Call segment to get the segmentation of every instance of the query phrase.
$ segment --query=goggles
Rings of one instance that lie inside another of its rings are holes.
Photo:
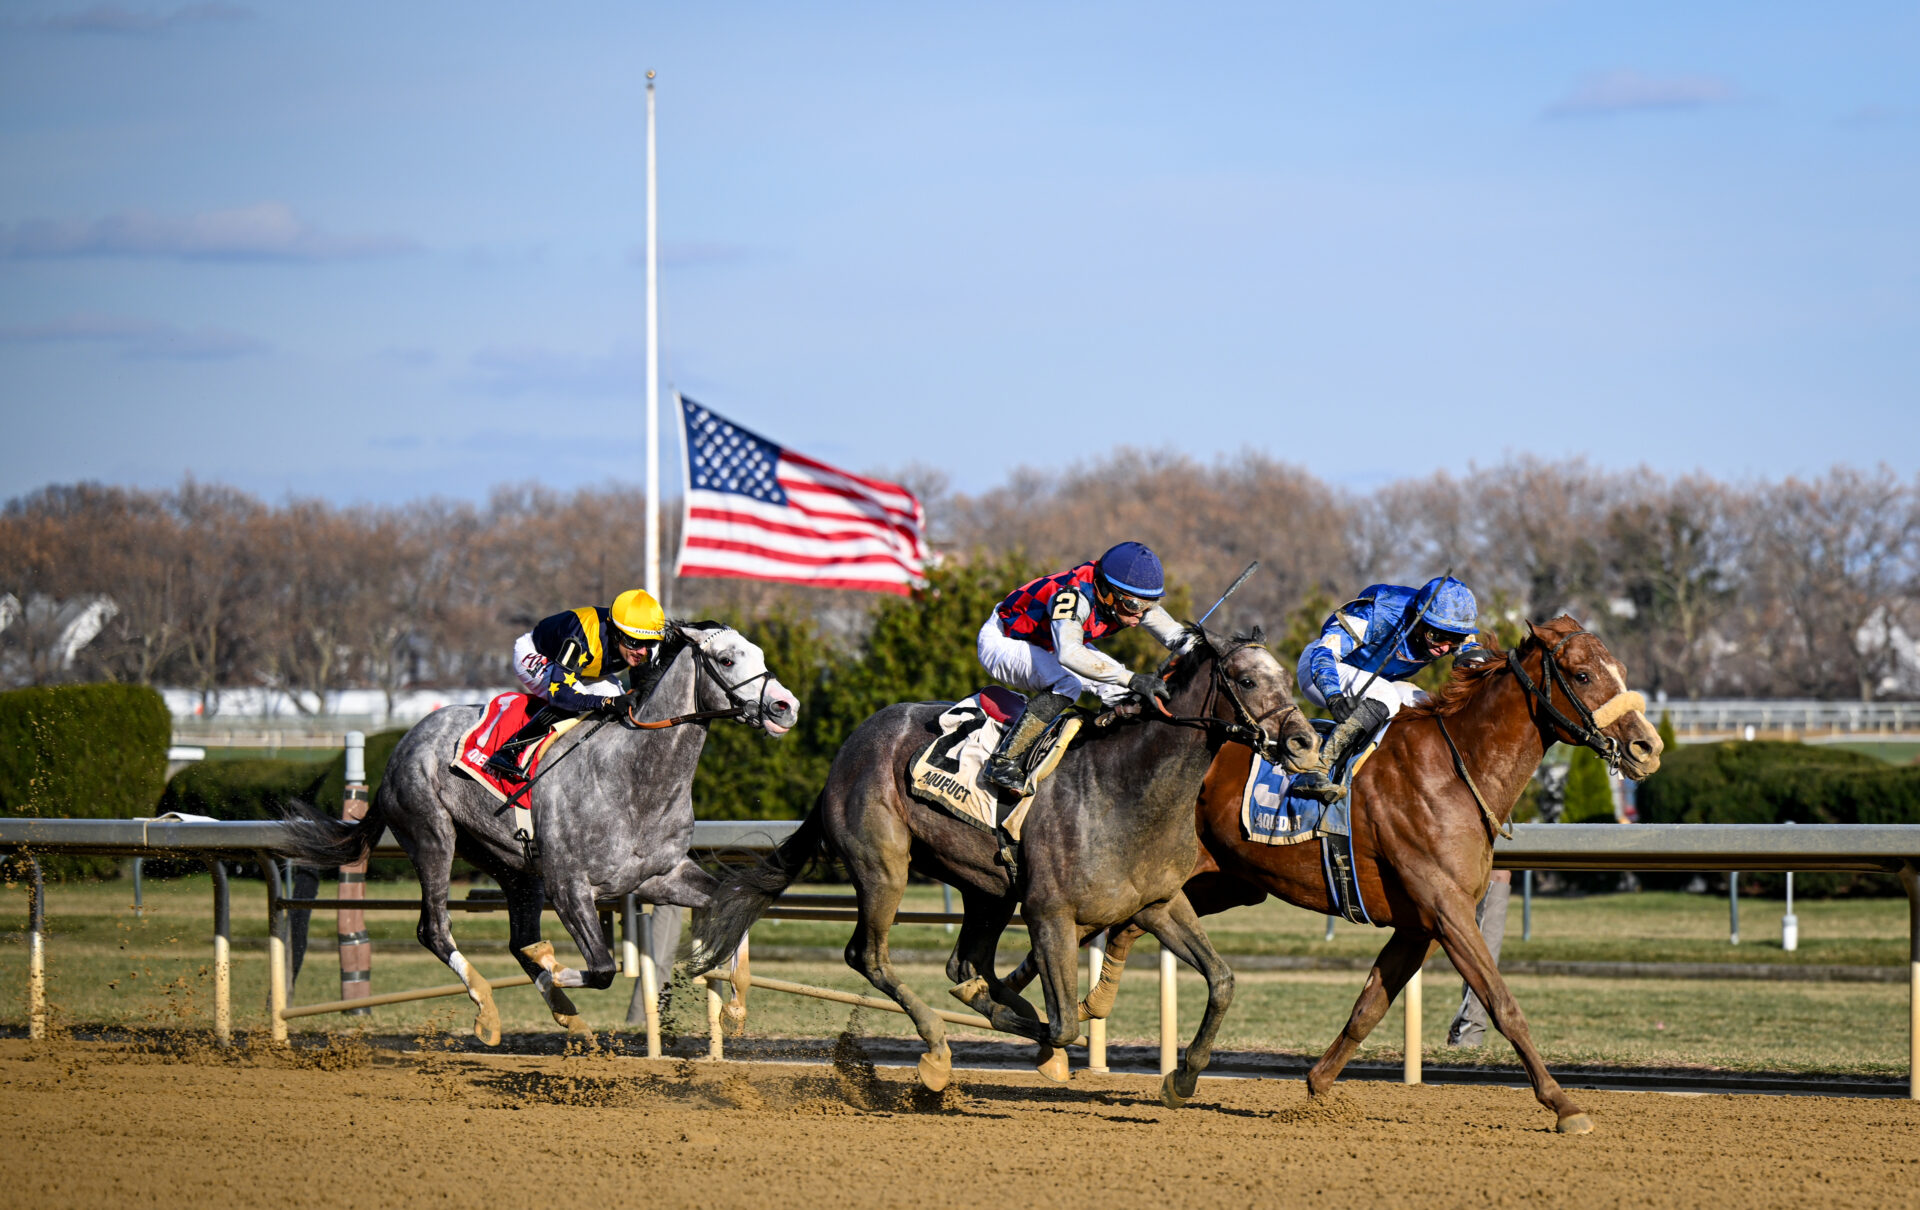
[[[1152,600],[1135,596],[1110,587],[1107,589],[1106,602],[1115,613],[1135,617],[1141,617],[1156,603]]]
[[[621,648],[631,650],[652,648],[659,640],[652,638],[635,637],[624,632],[616,630],[616,641]]]

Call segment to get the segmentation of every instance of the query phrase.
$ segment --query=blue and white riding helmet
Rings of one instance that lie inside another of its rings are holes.
[[[1470,635],[1478,630],[1478,613],[1476,600],[1468,587],[1450,575],[1429,581],[1422,593],[1428,596],[1428,602],[1421,616],[1421,621],[1436,629],[1455,634]]]
[[[1098,577],[1111,589],[1143,601],[1154,601],[1165,595],[1163,566],[1157,555],[1145,544],[1129,541],[1116,545],[1104,553],[1096,563]]]

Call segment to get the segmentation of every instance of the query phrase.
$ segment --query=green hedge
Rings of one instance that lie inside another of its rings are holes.
[[[61,818],[129,818],[150,814],[163,789],[172,722],[160,695],[151,688],[118,683],[29,688],[0,693],[0,810],[9,815]]]
[[[1664,754],[1661,768],[1641,786],[1638,798],[1639,817],[1646,822],[1717,823],[1920,823],[1920,767],[1890,766],[1866,754],[1822,746],[1776,741],[1733,742],[1679,747]],[[1897,893],[1898,883],[1888,875],[1807,874],[1795,876],[1797,894]],[[1767,891],[1784,884],[1778,875],[1753,878],[1752,882]]]
[[[0,815],[56,818],[130,818],[151,815],[163,789],[172,722],[161,696],[151,688],[120,683],[26,688],[0,693]],[[49,857],[41,864],[54,877],[104,876],[117,869],[116,859]]]

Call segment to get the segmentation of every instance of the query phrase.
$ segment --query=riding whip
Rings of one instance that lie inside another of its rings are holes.
[[[1203,625],[1209,616],[1219,608],[1232,593],[1245,583],[1259,566],[1259,560],[1251,562],[1233,582],[1214,605],[1199,620],[1195,625]]]

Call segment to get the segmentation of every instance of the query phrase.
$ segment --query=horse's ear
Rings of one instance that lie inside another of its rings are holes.
[[[1252,628],[1251,635],[1252,644],[1265,646],[1265,639],[1263,626],[1256,625]]]

